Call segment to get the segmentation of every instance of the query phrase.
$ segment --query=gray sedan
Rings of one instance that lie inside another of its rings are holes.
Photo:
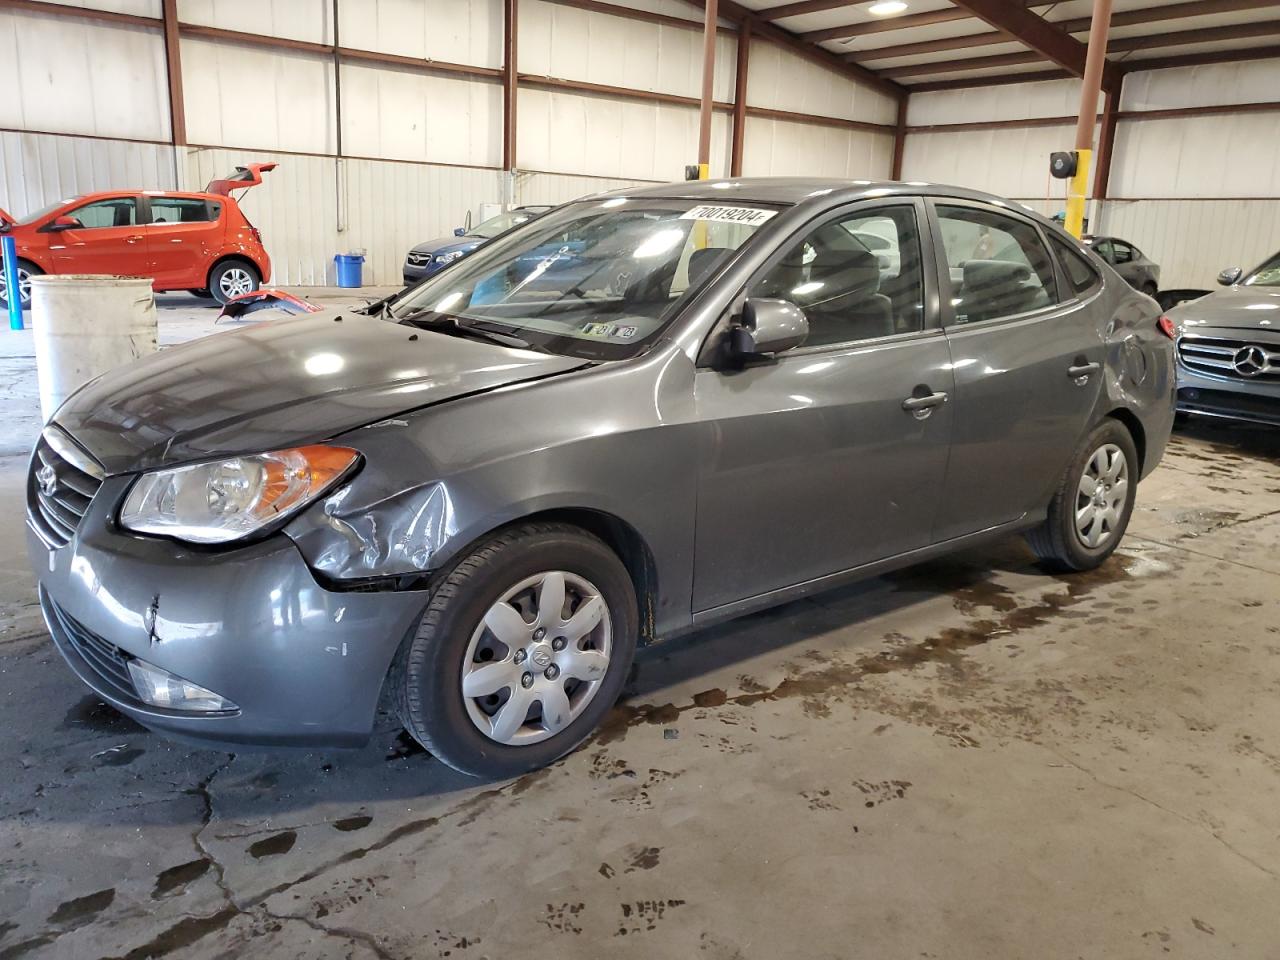
[[[1160,267],[1133,244],[1116,237],[1086,237],[1086,241],[1096,253],[1109,263],[1132,287],[1154,298],[1159,293]]]
[[[1239,267],[1228,268],[1219,275],[1219,283],[1228,288],[1176,307],[1167,314],[1178,326],[1178,410],[1183,413],[1280,425],[1280,252],[1246,275]]]
[[[61,407],[35,449],[29,480],[29,551],[52,639],[75,673],[102,698],[149,727],[180,737],[234,743],[359,745],[369,737],[380,695],[388,693],[408,731],[445,763],[483,777],[507,777],[551,762],[588,738],[620,693],[637,645],[1020,531],[1049,568],[1081,572],[1104,562],[1123,537],[1140,480],[1160,462],[1173,418],[1173,340],[1154,307],[1089,250],[1020,205],[959,188],[780,178],[655,186],[573,202],[506,234],[424,284],[362,312],[332,311],[276,321],[180,346],[90,382]]]

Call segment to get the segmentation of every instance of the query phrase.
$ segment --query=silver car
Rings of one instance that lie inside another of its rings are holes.
[[[1226,269],[1219,276],[1219,283],[1228,288],[1176,307],[1167,314],[1178,327],[1178,410],[1183,413],[1280,425],[1280,252],[1246,275],[1238,266]]]
[[[636,646],[1019,531],[1049,567],[1076,572],[1103,563],[1124,535],[1139,481],[1161,460],[1173,418],[1173,343],[1154,306],[1086,248],[1020,205],[959,188],[781,178],[654,186],[573,202],[502,236],[457,265],[386,303],[284,319],[180,346],[90,382],[57,412],[34,453],[29,480],[29,551],[52,640],[75,672],[105,700],[149,727],[180,737],[228,743],[358,745],[369,737],[380,695],[388,695],[409,732],[445,763],[482,777],[508,777],[553,761],[586,739],[620,695]],[[868,250],[865,235],[885,239],[889,249]]]

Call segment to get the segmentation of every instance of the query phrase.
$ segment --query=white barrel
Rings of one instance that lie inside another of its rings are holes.
[[[150,279],[84,275],[38,275],[31,278],[31,311],[42,417],[46,423],[69,395],[88,381],[110,369],[157,351],[157,316]]]

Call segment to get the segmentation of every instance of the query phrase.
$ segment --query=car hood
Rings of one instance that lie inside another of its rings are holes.
[[[349,312],[329,311],[282,319],[193,341],[108,372],[80,388],[57,412],[53,419],[101,462],[109,475],[227,454],[258,452],[328,439],[355,428],[441,402],[589,366],[581,359],[538,353],[434,332]]]
[[[460,250],[464,252],[469,252],[484,242],[484,238],[476,237],[467,237],[459,238],[455,236],[451,236],[421,243],[412,248],[412,252],[420,254],[428,254],[435,255]]]
[[[1169,312],[1169,316],[1190,332],[1201,326],[1222,328],[1275,330],[1280,333],[1280,287],[1237,286],[1208,294],[1201,298],[1180,305]]]

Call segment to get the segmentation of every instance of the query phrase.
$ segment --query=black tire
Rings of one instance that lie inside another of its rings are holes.
[[[1096,427],[1079,446],[1062,476],[1049,506],[1047,520],[1026,534],[1027,541],[1044,566],[1056,571],[1067,572],[1085,571],[1098,567],[1113,553],[1123,537],[1135,503],[1139,466],[1136,448],[1128,429],[1117,420],[1108,418]],[[1124,501],[1119,513],[1119,520],[1097,546],[1088,546],[1077,529],[1076,514],[1081,481],[1096,453],[1108,445],[1118,447],[1126,460],[1127,478]]]
[[[28,278],[32,276],[42,275],[44,271],[34,264],[20,258],[17,262],[19,276],[19,284],[21,288],[24,275]],[[25,311],[30,308],[31,302],[30,291],[25,297],[21,297],[20,302],[21,309]],[[7,310],[8,306],[7,292],[1,292],[0,297],[0,307]],[[0,271],[0,283],[3,283],[3,275]]]
[[[638,606],[632,581],[618,556],[598,538],[567,524],[534,522],[507,528],[480,544],[439,582],[415,633],[403,644],[389,678],[399,717],[410,734],[437,758],[458,771],[486,779],[507,779],[547,765],[573,750],[591,734],[620,695],[634,655],[638,630]],[[481,731],[469,713],[461,682],[470,641],[489,609],[513,586],[547,571],[563,571],[583,577],[597,587],[606,604],[612,635],[608,667],[593,697],[581,709],[581,713],[563,729],[538,742],[520,745],[503,744]]]
[[[208,290],[215,301],[222,306],[237,293],[232,293],[228,288],[232,277],[239,279],[241,275],[247,276],[248,288],[240,291],[241,293],[255,291],[260,288],[261,278],[256,267],[248,261],[235,259],[218,263],[210,273]]]
[[[194,296],[203,299],[213,299],[213,293],[208,289],[191,289],[187,291]]]

